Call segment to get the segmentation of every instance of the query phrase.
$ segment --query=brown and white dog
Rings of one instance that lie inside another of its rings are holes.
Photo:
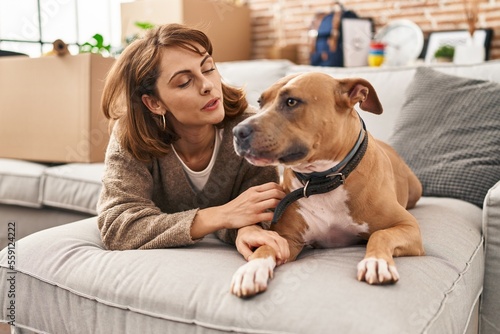
[[[311,72],[288,76],[278,81],[262,94],[259,103],[262,111],[237,125],[233,131],[236,152],[255,165],[285,165],[283,187],[292,199],[285,198],[280,205],[287,201],[288,208],[277,207],[274,217],[281,216],[276,224],[272,224],[271,228],[287,240],[290,248],[290,261],[294,260],[305,246],[322,247],[343,247],[367,241],[365,258],[357,265],[357,279],[372,284],[396,283],[399,279],[393,256],[416,256],[424,254],[419,226],[416,220],[407,210],[415,205],[421,196],[422,185],[412,171],[389,145],[375,139],[364,128],[364,124],[354,107],[358,102],[361,109],[377,114],[382,114],[382,108],[374,88],[368,81],[358,78],[337,80],[326,74]],[[251,296],[265,290],[276,265],[276,255],[272,248],[265,245],[255,250],[247,263],[239,268],[232,278],[231,293],[241,297]]]

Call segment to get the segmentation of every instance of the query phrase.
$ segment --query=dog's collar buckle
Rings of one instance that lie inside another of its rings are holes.
[[[331,178],[335,177],[340,176],[341,180],[341,184],[345,184],[346,178],[347,177],[343,174],[339,172],[340,173],[333,173],[329,174],[325,177],[330,178]]]
[[[340,185],[344,185],[346,181],[346,175],[343,174],[339,172],[340,173],[332,173],[325,176],[324,178],[329,180],[333,179],[337,177],[340,177]],[[312,179],[308,179],[305,184],[303,188],[303,196],[304,198],[308,198],[311,194],[308,193],[308,186],[309,186]],[[327,182],[331,182],[333,181],[329,181]]]

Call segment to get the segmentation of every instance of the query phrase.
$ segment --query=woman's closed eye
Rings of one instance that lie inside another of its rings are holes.
[[[216,69],[214,66],[213,68],[209,68],[209,69],[203,71],[202,73],[207,74],[208,74],[216,70]]]
[[[191,83],[192,79],[190,77],[188,80],[183,83],[177,86],[180,88],[185,88]]]
[[[189,86],[193,79],[191,74],[183,83],[182,83],[177,86],[180,88],[185,88]],[[207,75],[212,73],[217,69],[214,67],[210,67],[210,68],[203,70],[202,69],[202,74]]]

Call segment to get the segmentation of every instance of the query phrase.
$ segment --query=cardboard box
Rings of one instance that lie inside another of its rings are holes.
[[[250,10],[247,5],[233,5],[223,0],[151,0],[130,2],[121,4],[122,41],[127,37],[142,32],[134,24],[138,22],[148,22],[158,25],[169,23],[179,23],[202,30],[210,39],[214,48],[213,58],[218,62],[251,59],[251,29]]]
[[[96,54],[80,54],[75,56],[30,58],[20,57],[0,57],[0,125],[0,157],[45,162],[100,162],[104,160],[105,151],[109,138],[108,121],[101,112],[100,101],[105,77],[114,61],[114,58],[105,58]]]

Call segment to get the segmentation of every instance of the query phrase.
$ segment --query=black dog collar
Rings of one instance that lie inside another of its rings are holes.
[[[306,174],[294,172],[298,179],[305,185],[289,193],[283,198],[275,209],[272,221],[273,224],[279,220],[287,207],[294,202],[302,198],[306,198],[312,195],[327,193],[337,188],[344,183],[349,174],[355,169],[365,154],[368,144],[368,137],[365,125],[360,116],[362,127],[356,143],[347,156],[338,164],[329,170],[322,172],[315,172]]]

